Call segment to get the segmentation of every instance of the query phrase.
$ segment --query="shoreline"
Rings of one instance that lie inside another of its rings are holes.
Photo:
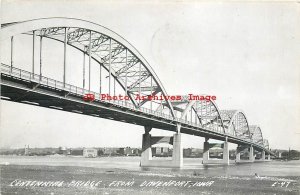
[[[209,176],[191,173],[174,172],[170,169],[169,171],[165,172],[149,170],[136,171],[119,168],[79,167],[81,166],[59,166],[37,165],[0,165],[1,173],[1,190],[2,194],[15,193],[30,194],[34,193],[43,194],[79,194],[151,194],[279,194],[299,194],[300,190],[300,176],[283,176],[279,177],[269,176],[258,176],[258,177],[247,175],[243,176],[237,175],[223,175]],[[51,186],[49,182],[56,183]]]

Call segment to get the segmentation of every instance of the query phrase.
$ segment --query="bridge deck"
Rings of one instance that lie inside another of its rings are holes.
[[[63,83],[46,77],[41,77],[20,69],[14,68],[11,72],[9,66],[2,64],[1,67],[1,99],[17,102],[25,103],[43,107],[55,109],[103,118],[144,126],[150,126],[154,128],[176,132],[176,125],[181,123],[181,132],[184,133],[197,136],[206,137],[218,140],[225,140],[226,136],[229,142],[244,145],[253,145],[253,147],[259,150],[266,150],[267,153],[271,153],[271,151],[264,149],[263,146],[253,143],[249,140],[245,140],[231,135],[227,135],[223,133],[211,131],[211,130],[202,128],[199,124],[194,124],[184,120],[175,119],[169,115],[145,108],[135,108],[133,104],[127,103],[123,101],[103,101],[96,98],[95,101],[87,102],[82,99],[85,93],[96,93],[74,86],[67,84],[63,87]]]

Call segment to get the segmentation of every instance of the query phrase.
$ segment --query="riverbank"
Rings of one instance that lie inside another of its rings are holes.
[[[145,169],[141,171],[137,171],[114,168],[99,168],[72,166],[56,166],[34,165],[1,165],[1,194],[11,194],[15,193],[24,194],[132,194],[226,194],[299,194],[300,190],[299,182],[300,178],[296,176],[284,177],[252,176],[206,176],[196,172],[190,173],[182,173],[170,170],[165,171]]]
[[[1,184],[1,194],[107,194],[196,194],[300,194],[299,186],[300,180],[300,161],[280,161],[262,162],[239,164],[230,164],[229,166],[219,165],[201,165],[201,159],[190,159],[184,158],[184,165],[181,169],[165,168],[143,168],[139,167],[140,157],[108,157],[90,158],[63,156],[0,156]]]

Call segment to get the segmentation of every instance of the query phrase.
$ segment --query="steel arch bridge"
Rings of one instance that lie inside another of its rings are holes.
[[[66,111],[73,112],[129,123],[166,130],[221,140],[227,140],[233,143],[250,145],[259,150],[272,154],[267,140],[263,138],[261,129],[254,125],[249,125],[245,114],[240,110],[220,110],[213,100],[190,100],[184,95],[181,101],[160,99],[139,99],[135,97],[152,96],[168,97],[168,95],[160,80],[144,57],[139,53],[137,49],[121,36],[105,27],[88,21],[71,18],[44,18],[26,21],[7,23],[1,25],[1,41],[10,40],[10,62],[1,63],[1,99]],[[43,43],[45,38],[62,44],[64,51],[63,69],[60,80],[48,77],[44,69],[42,53]],[[25,70],[22,64],[14,64],[14,38],[27,35],[32,41],[32,64],[30,70]],[[71,84],[68,79],[71,72],[66,70],[70,65],[65,54],[72,49],[81,52],[83,59],[81,86]],[[129,97],[129,101],[100,99],[101,94],[113,95],[122,94]],[[90,102],[83,101],[83,96],[88,93],[95,95],[95,100]],[[39,56],[36,52],[37,36],[39,40],[40,51],[39,53],[40,63],[36,64],[35,59]],[[92,90],[92,77],[97,77],[98,90]],[[96,71],[99,76],[94,76]],[[88,68],[85,66],[88,60]]]

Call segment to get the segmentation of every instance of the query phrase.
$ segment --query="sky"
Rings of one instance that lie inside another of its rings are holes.
[[[219,109],[239,109],[244,111],[250,124],[259,125],[263,132],[263,136],[269,140],[271,148],[289,149],[289,147],[300,150],[300,58],[300,4],[296,2],[250,2],[246,3],[232,2],[228,3],[192,1],[183,2],[179,1],[66,1],[37,1],[25,0],[21,1],[1,0],[1,17],[2,23],[49,17],[72,17],[91,21],[104,26],[118,33],[136,47],[151,65],[163,84],[169,95],[186,94],[211,94],[217,97],[217,102]],[[23,147],[26,143],[33,147],[53,147],[64,146],[68,147],[121,146],[141,147],[143,127],[87,116],[5,101],[1,101],[0,132],[0,147]],[[202,147],[204,138],[183,135],[183,147]],[[26,44],[30,49],[30,42],[20,39],[20,43],[15,53],[24,53],[16,62],[16,66],[21,63],[26,52]],[[173,135],[169,132],[155,129],[151,131],[153,135]],[[1,58],[5,61],[8,57],[4,41],[1,50]],[[51,56],[53,48],[46,48],[44,52]]]

